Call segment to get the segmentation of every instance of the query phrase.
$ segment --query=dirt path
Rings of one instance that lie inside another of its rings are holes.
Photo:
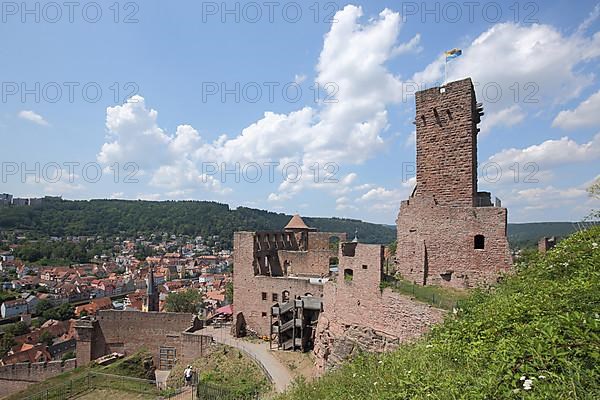
[[[227,328],[221,328],[215,329],[211,327],[207,327],[196,332],[198,334],[211,336],[216,342],[237,348],[243,351],[260,364],[275,386],[276,391],[282,393],[292,383],[292,375],[286,366],[279,361],[271,352],[268,347],[268,343],[254,343],[234,338],[229,332]]]

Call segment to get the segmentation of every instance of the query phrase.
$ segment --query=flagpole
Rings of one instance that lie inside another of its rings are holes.
[[[445,56],[445,60],[444,75],[444,81],[442,85],[443,87],[446,84],[447,80],[447,68],[448,60],[447,56]]]

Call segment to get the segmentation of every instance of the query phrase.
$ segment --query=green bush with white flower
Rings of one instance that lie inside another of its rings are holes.
[[[476,292],[425,338],[416,343],[403,346],[396,352],[380,355],[363,355],[314,382],[300,382],[281,398],[292,399],[363,400],[438,399],[600,399],[600,226],[572,235],[545,255],[534,255],[526,261],[515,266],[515,273],[490,290]]]

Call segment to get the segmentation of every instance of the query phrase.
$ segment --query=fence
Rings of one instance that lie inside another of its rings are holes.
[[[198,384],[197,391],[198,399],[207,400],[260,400],[259,393],[244,394],[221,387],[207,383],[199,382]]]
[[[123,376],[106,374],[94,372],[88,372],[88,373],[71,379],[57,386],[47,389],[25,398],[24,400],[64,400],[72,398],[87,391],[100,388],[106,388],[151,395],[158,395],[158,391],[156,387],[155,381]]]

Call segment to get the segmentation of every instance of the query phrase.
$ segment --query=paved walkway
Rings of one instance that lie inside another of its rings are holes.
[[[192,394],[192,387],[185,387],[182,392],[181,392],[175,396],[170,398],[170,400],[189,400],[195,398]]]
[[[169,370],[155,370],[155,378],[156,384],[158,389],[163,389],[167,388],[167,381],[171,371]]]
[[[277,391],[281,393],[292,383],[292,376],[286,366],[279,361],[272,353],[269,349],[269,344],[265,342],[263,343],[254,343],[247,341],[234,338],[229,331],[229,327],[217,328],[208,327],[194,332],[197,334],[211,336],[216,342],[240,349],[257,361],[273,382]]]

